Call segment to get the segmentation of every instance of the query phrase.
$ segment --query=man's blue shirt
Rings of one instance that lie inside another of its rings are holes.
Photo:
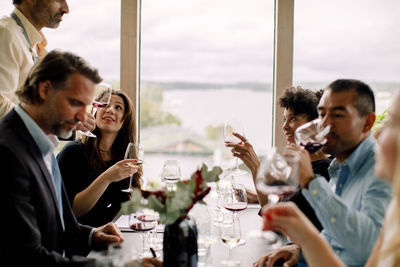
[[[328,170],[331,178],[329,183],[322,177],[317,175],[309,184],[309,189],[302,189],[302,193],[313,208],[324,229],[321,233],[324,238],[328,241],[336,253],[347,266],[364,266],[376,242],[380,232],[386,209],[390,201],[392,192],[391,187],[387,182],[376,177],[374,173],[375,159],[375,155],[374,151],[375,141],[372,137],[366,137],[353,152],[344,162],[340,163],[335,159],[332,162]]]

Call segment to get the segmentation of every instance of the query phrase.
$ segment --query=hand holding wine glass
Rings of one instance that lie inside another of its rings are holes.
[[[224,140],[225,144],[238,144],[242,141],[237,137],[232,133],[237,133],[244,137],[245,136],[244,132],[243,127],[240,121],[236,120],[228,120],[230,121],[225,121],[224,126]],[[236,156],[235,161],[236,161],[236,165],[235,169],[229,174],[238,176],[243,175],[247,173],[247,171],[240,169],[238,165],[238,159]]]
[[[302,125],[296,129],[295,134],[295,140],[297,144],[304,147],[308,151],[312,154],[319,150],[326,142],[326,136],[330,130],[330,126],[328,125],[324,127],[320,119],[316,119],[312,121]]]
[[[144,152],[143,146],[140,144],[135,144],[131,142],[130,142],[127,147],[125,154],[124,159],[132,159],[136,160],[134,162],[135,165],[140,166],[143,164]],[[133,175],[130,176],[129,185],[127,189],[125,189],[121,190],[121,191],[129,193],[132,192],[132,187],[131,189],[132,183]]]

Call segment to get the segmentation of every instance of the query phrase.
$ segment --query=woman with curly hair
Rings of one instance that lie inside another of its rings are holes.
[[[304,124],[317,118],[318,117],[317,106],[323,93],[323,89],[316,92],[299,87],[291,87],[285,90],[279,101],[280,106],[284,109],[284,120],[282,125],[282,129],[287,140],[288,144],[295,144],[294,135],[297,128]],[[260,165],[260,161],[251,144],[244,136],[234,133],[242,142],[238,144],[227,144],[226,147],[232,147],[233,156],[239,157],[251,171],[254,183],[256,178],[257,172]],[[322,227],[313,210],[299,190],[283,200],[285,201],[294,201],[299,207],[320,231]],[[321,151],[318,151],[311,155],[313,171],[325,177],[329,181],[329,175],[327,170],[332,159]],[[268,202],[267,196],[257,190],[257,198],[262,207]],[[253,195],[249,191],[248,195]]]

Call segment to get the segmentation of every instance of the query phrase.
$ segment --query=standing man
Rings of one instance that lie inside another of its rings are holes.
[[[371,129],[375,120],[375,102],[373,93],[369,86],[358,80],[343,79],[332,82],[323,95],[318,106],[319,117],[323,120],[324,125],[329,125],[331,130],[327,137],[327,142],[322,148],[324,153],[334,155],[335,159],[331,163],[328,171],[331,178],[329,183],[321,176],[313,173],[309,154],[305,150],[301,150],[300,173],[300,183],[302,187],[302,193],[314,210],[324,229],[321,233],[331,246],[340,259],[348,266],[363,266],[368,258],[380,233],[385,212],[391,196],[391,189],[388,183],[376,177],[374,173],[375,157],[374,151],[375,141],[370,135]],[[267,260],[269,267],[278,259],[282,257],[288,266],[296,265],[300,257],[301,248],[295,243],[278,249],[267,254],[254,263],[254,266],[263,266]]]
[[[112,222],[96,229],[78,224],[73,214],[64,189],[58,167],[53,152],[58,143],[57,136],[68,138],[79,121],[86,120],[86,106],[91,103],[95,90],[95,85],[101,81],[97,71],[88,66],[83,59],[72,54],[53,51],[36,64],[28,76],[24,87],[15,92],[22,103],[14,107],[0,122],[0,151],[1,173],[0,201],[4,218],[0,223],[0,227],[3,231],[0,247],[0,266],[55,266],[59,265],[94,266],[94,260],[73,255],[85,255],[92,246],[124,241],[121,234]]]
[[[41,30],[45,27],[52,28],[57,28],[62,20],[62,16],[70,11],[66,1],[44,0],[12,0],[15,7],[10,17],[3,17],[0,21],[0,119],[18,102],[14,92],[21,87],[34,63],[38,58],[46,54],[45,46],[47,42]]]
[[[0,118],[4,117],[14,106],[18,101],[14,91],[22,87],[30,70],[36,61],[47,53],[45,49],[47,42],[41,30],[45,27],[54,29],[58,27],[64,15],[70,11],[66,0],[12,0],[15,8],[9,17],[0,18],[0,114]],[[87,119],[78,125],[78,129],[84,131],[93,130],[95,126],[94,117],[88,114]]]

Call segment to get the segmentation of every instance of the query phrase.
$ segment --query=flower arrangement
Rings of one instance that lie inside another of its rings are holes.
[[[214,167],[210,172],[205,164],[203,164],[201,169],[194,172],[189,180],[178,181],[176,191],[168,191],[164,189],[152,190],[141,190],[136,188],[132,193],[132,198],[128,201],[121,204],[121,214],[127,214],[134,213],[143,208],[151,209],[159,213],[160,217],[160,222],[163,224],[172,224],[178,220],[185,217],[194,205],[196,202],[203,203],[202,199],[209,193],[210,189],[207,185],[208,182],[217,182],[222,171],[221,167]]]

